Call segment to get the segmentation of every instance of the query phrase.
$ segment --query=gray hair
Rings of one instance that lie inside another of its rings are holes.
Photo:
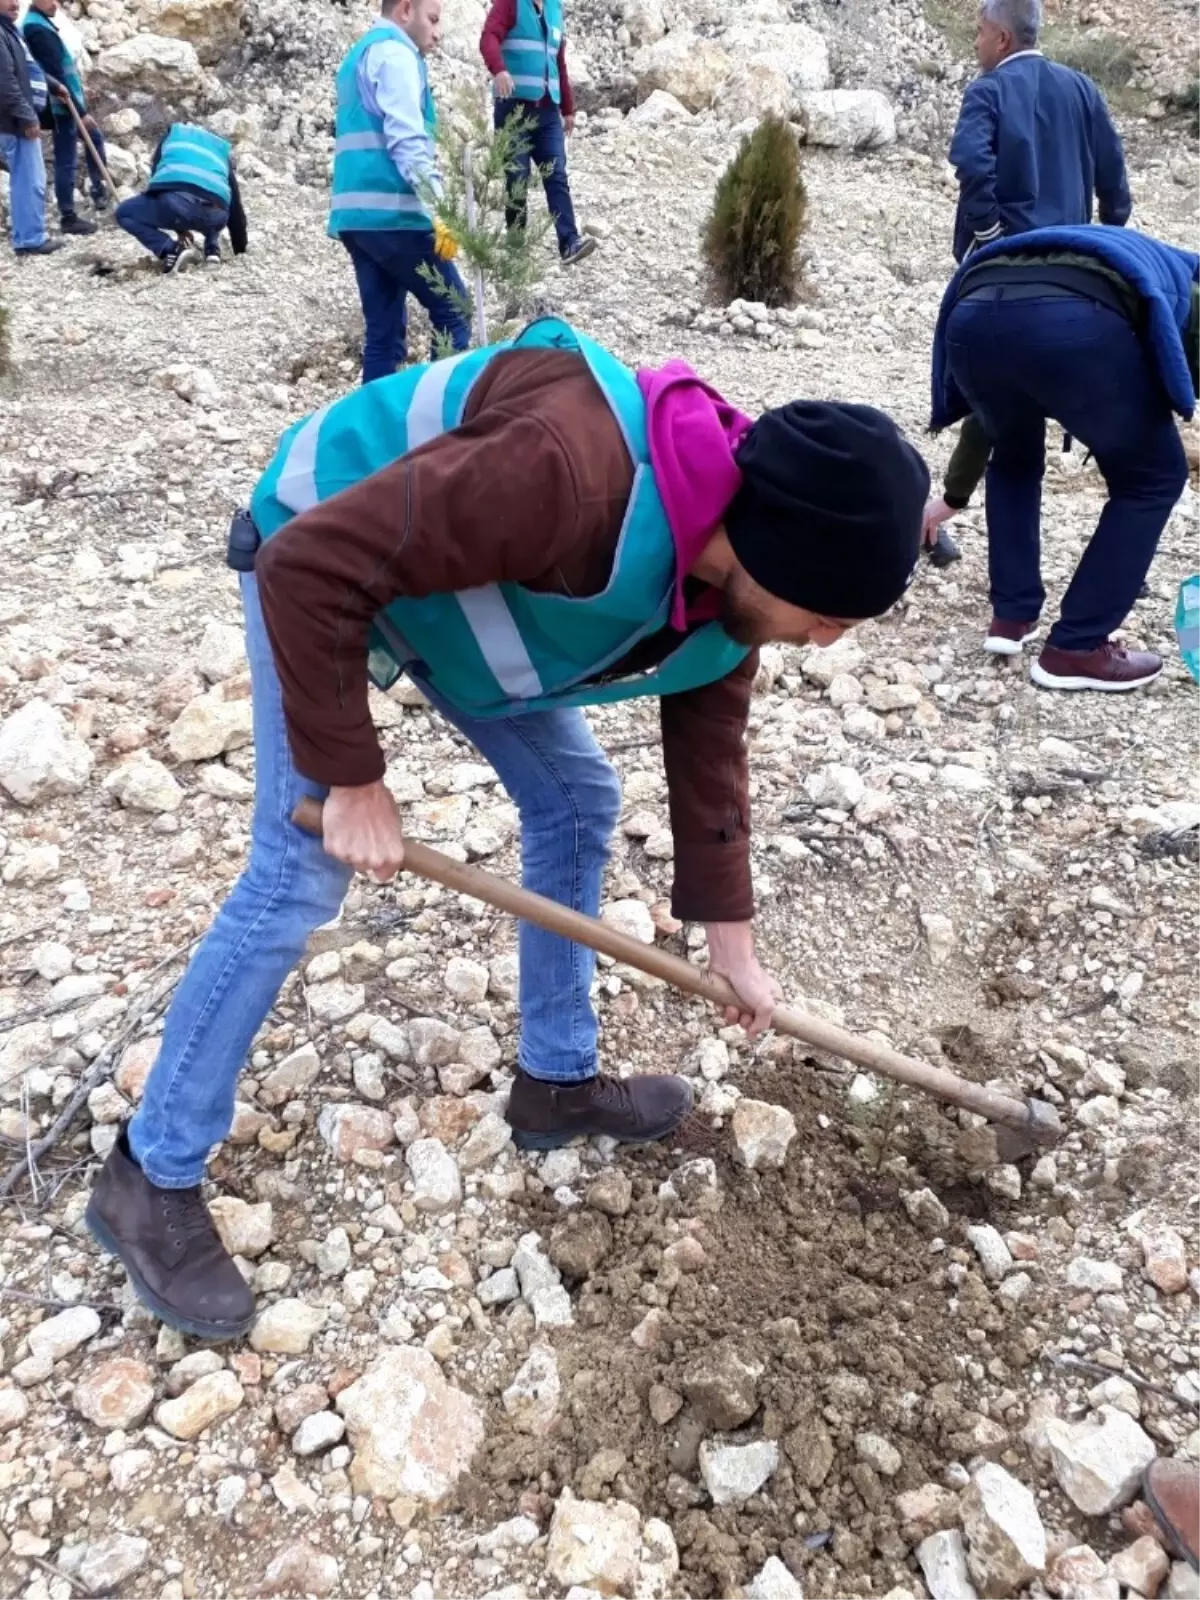
[[[981,13],[985,18],[1012,35],[1018,48],[1029,49],[1036,45],[1043,18],[1043,0],[982,0]]]

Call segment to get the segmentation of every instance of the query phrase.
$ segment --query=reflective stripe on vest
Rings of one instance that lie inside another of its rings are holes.
[[[516,98],[537,101],[548,95],[554,104],[560,104],[561,90],[558,66],[558,53],[563,37],[563,10],[561,0],[545,0],[541,16],[531,0],[517,0],[517,17],[514,26],[502,42],[501,51],[506,69],[513,78]]]
[[[62,79],[78,106],[86,110],[86,101],[83,83],[74,55],[58,27],[43,14],[31,8],[27,13],[22,24],[23,31],[27,34],[34,29],[41,28],[53,34],[61,47],[64,59]],[[53,115],[69,120],[71,115],[69,108],[54,98],[51,108]],[[37,70],[42,77],[43,95],[47,96],[44,71],[38,63]],[[40,110],[45,101],[45,96],[35,108]]]
[[[429,211],[411,184],[402,176],[388,150],[383,118],[367,110],[360,88],[359,73],[363,57],[373,45],[387,41],[401,44],[416,56],[420,74],[423,118],[431,149],[436,116],[425,60],[406,33],[394,24],[378,24],[367,32],[348,52],[337,72],[334,160],[328,232],[335,237],[350,231],[405,228],[429,229],[433,225]]]
[[[200,189],[228,209],[232,198],[230,171],[231,146],[229,142],[205,129],[186,123],[176,123],[171,126],[163,142],[162,150],[147,187],[149,192],[184,185]]]
[[[582,598],[538,593],[508,582],[414,600],[396,599],[376,619],[369,652],[372,677],[385,688],[406,668],[465,713],[489,719],[554,706],[592,704],[647,694],[675,693],[725,676],[747,654],[714,622],[694,630],[656,669],[614,681],[612,670],[639,642],[667,625],[674,588],[675,547],[650,466],[644,405],[635,377],[607,352],[556,319],[544,319],[512,341],[378,379],[298,423],[286,434],[252,498],[251,511],[263,539],[274,537],[290,520],[460,423],[477,375],[500,351],[524,346],[572,349],[584,355],[623,431],[636,469],[610,578],[602,593]]]

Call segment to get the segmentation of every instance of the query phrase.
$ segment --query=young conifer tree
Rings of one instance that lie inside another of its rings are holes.
[[[436,136],[443,191],[440,198],[429,192],[422,196],[459,246],[454,262],[468,290],[465,297],[439,281],[435,286],[453,300],[472,328],[473,345],[503,336],[502,324],[530,302],[532,288],[544,270],[539,247],[552,223],[548,213],[530,214],[524,226],[507,226],[505,213],[510,204],[518,207],[525,196],[525,184],[509,185],[509,177],[529,143],[530,117],[523,115],[510,118],[501,129],[491,128],[490,100],[485,107],[474,94],[457,96],[439,119]],[[435,281],[432,269],[422,269],[429,281]],[[438,355],[449,354],[439,338]]]
[[[805,225],[807,201],[795,133],[781,118],[769,114],[742,142],[739,149],[718,182],[703,238],[704,253],[715,289],[726,302],[739,297],[775,307],[790,304],[796,297],[799,272],[796,255],[799,238]]]

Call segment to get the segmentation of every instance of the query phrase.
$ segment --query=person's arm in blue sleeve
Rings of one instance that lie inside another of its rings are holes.
[[[1001,235],[1002,228],[996,192],[996,110],[994,92],[985,78],[970,84],[965,94],[949,152],[949,159],[958,176],[962,214],[976,244],[984,244]]]
[[[1130,217],[1132,206],[1122,142],[1112,120],[1102,94],[1097,89],[1094,93],[1092,110],[1095,181],[1100,223],[1124,226]]]
[[[432,145],[424,124],[420,65],[414,53],[400,42],[380,41],[364,54],[360,69],[370,89],[383,121],[388,151],[402,177],[417,191],[427,182],[440,197],[441,186],[432,151]]]

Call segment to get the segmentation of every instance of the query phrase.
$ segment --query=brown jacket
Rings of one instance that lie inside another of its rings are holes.
[[[541,591],[581,596],[599,592],[608,580],[633,478],[632,464],[613,415],[581,356],[566,352],[528,349],[497,356],[472,387],[462,424],[297,517],[259,550],[255,572],[279,676],[293,757],[303,775],[326,785],[361,785],[381,778],[386,764],[368,711],[367,640],[373,616],[400,595],[415,598],[506,581]],[[661,699],[661,726],[675,854],[674,912],[688,921],[747,921],[753,912],[749,865],[749,799],[745,735],[755,653],[721,682]],[[680,637],[663,629],[660,656]]]

